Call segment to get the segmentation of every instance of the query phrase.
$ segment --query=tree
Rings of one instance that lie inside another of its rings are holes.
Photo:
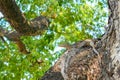
[[[92,22],[92,19],[97,20],[104,15],[100,15],[97,17],[93,18],[94,14],[96,11],[94,8],[93,10],[91,6],[87,4],[83,4],[80,7],[79,4],[75,4],[71,3],[73,2],[72,0],[66,1],[61,0],[57,1],[55,0],[51,0],[47,2],[44,1],[46,0],[41,1],[40,5],[38,3],[40,2],[36,1],[32,2],[32,4],[36,3],[38,5],[34,6],[41,11],[41,14],[50,18],[52,22],[51,21],[51,26],[48,27],[49,23],[48,19],[45,17],[41,16],[37,18],[33,19],[32,18],[36,17],[37,15],[32,14],[28,14],[33,11],[31,10],[29,13],[25,8],[27,7],[23,7],[23,10],[24,14],[20,11],[15,2],[15,1],[11,0],[7,1],[8,0],[0,1],[0,10],[4,15],[5,19],[8,20],[8,21],[15,30],[15,31],[12,32],[7,30],[2,27],[0,28],[1,38],[7,37],[10,40],[14,42],[18,45],[19,51],[17,51],[16,47],[10,41],[9,45],[5,44],[4,46],[7,46],[13,50],[9,50],[9,54],[2,54],[2,55],[1,64],[3,66],[1,70],[2,76],[1,80],[2,79],[10,79],[14,78],[14,76],[20,79],[26,77],[25,75],[27,74],[28,76],[29,74],[30,78],[27,76],[26,80],[27,79],[31,79],[33,75],[37,77],[40,72],[41,69],[36,70],[35,68],[40,68],[38,66],[33,66],[39,64],[44,63],[42,68],[43,70],[44,64],[46,69],[47,64],[46,66],[45,63],[48,61],[46,61],[44,56],[46,53],[48,58],[48,51],[53,50],[53,48],[55,47],[51,46],[54,42],[56,38],[56,40],[60,38],[61,41],[61,35],[65,37],[62,37],[63,41],[71,43],[87,38],[98,37],[100,36],[99,33],[97,35],[93,36],[92,36],[85,31],[87,31],[94,30],[92,25],[96,25]],[[41,46],[42,47],[38,46],[34,48],[28,45],[30,41],[34,40],[35,38],[27,37],[23,37],[26,36],[34,36],[39,34],[43,34],[42,39],[39,36],[35,39],[39,38],[40,40],[40,42],[36,40],[36,42],[34,42],[34,45],[43,45]],[[26,4],[30,1],[16,1],[17,3],[20,7],[20,3],[22,3]],[[20,56],[17,54],[15,53],[21,53],[26,53],[24,54],[33,53],[26,56],[24,55]],[[5,65],[7,66],[11,66],[11,64],[16,65],[11,67],[17,67],[17,69],[9,68],[5,67]],[[57,63],[56,61],[55,67],[57,71],[60,69],[57,64],[58,63],[59,65],[59,60]],[[60,72],[60,71],[56,73],[53,72],[53,74],[57,74],[60,78],[58,79],[62,79]],[[38,8],[38,6],[41,6],[46,7],[43,5],[47,5],[48,7],[46,8],[48,9]],[[96,49],[96,47],[89,45],[89,42],[87,46],[86,44],[86,47],[92,47],[94,49]],[[49,31],[44,34],[43,32],[47,27],[48,30]],[[38,52],[43,53],[42,57],[41,57],[39,61],[40,54],[38,54]],[[78,24],[81,23],[81,26],[79,26],[79,30],[76,26],[76,24]],[[0,50],[4,53],[8,53],[8,50],[4,49],[6,51]],[[85,45],[81,46],[77,46],[77,47],[81,48],[85,47]],[[39,73],[37,74],[31,75],[32,72]],[[30,50],[30,53],[27,49],[26,44]],[[4,77],[5,74],[9,75],[9,77]],[[71,32],[73,36],[74,34],[74,40],[71,36]],[[70,51],[71,49],[74,51],[70,44]],[[85,3],[85,0],[84,0],[80,2],[83,3]],[[23,6],[27,6],[29,10],[29,6],[30,5],[25,5]],[[98,10],[101,10],[103,14],[105,12],[100,9]],[[27,68],[32,69],[34,70],[27,70]],[[98,41],[98,40],[95,40],[97,45]],[[69,45],[66,46],[64,45],[61,46],[69,47]],[[99,2],[100,6],[102,3],[103,2]],[[101,27],[102,26],[97,24],[99,27]],[[55,9],[53,9],[57,6],[59,6]],[[100,12],[96,13],[98,14],[102,13]],[[99,29],[97,28],[99,32],[101,30]],[[77,43],[75,43],[74,45],[75,47]],[[4,58],[7,57],[7,58],[5,61]],[[4,67],[7,70],[3,70]],[[16,72],[12,71],[14,70],[18,71]],[[77,15],[80,13],[82,15]],[[81,42],[78,42],[78,44],[80,43],[81,45]],[[76,50],[78,48],[75,48],[75,52]],[[95,59],[91,57],[90,59]],[[33,68],[28,68],[32,66]],[[65,69],[67,68],[70,69],[67,66]],[[69,63],[70,57],[69,60],[67,60]],[[31,8],[33,8],[33,6],[30,7]],[[87,15],[85,14],[89,14],[89,16]],[[43,58],[43,60],[41,60],[41,58]],[[34,78],[32,79],[36,79],[38,78]],[[27,20],[31,19],[30,21]],[[98,49],[96,50],[99,52]],[[44,10],[42,11],[41,9],[42,9]],[[73,55],[72,52],[71,55]],[[65,61],[67,59],[66,57]],[[23,66],[22,67],[22,68],[19,67]],[[65,72],[61,73],[64,74],[64,73]],[[55,76],[56,78],[58,77],[56,76]],[[73,79],[70,77],[69,77],[69,78]],[[55,27],[50,27],[53,26]],[[78,36],[81,35],[83,36]],[[55,38],[54,40],[52,39]],[[98,48],[99,48],[99,46],[97,47]],[[63,56],[64,58],[64,53]],[[101,54],[100,57],[101,59]],[[50,71],[51,73],[51,68]],[[54,2],[54,6],[53,4]],[[70,7],[71,5],[71,9]],[[53,19],[54,17],[54,21]],[[82,25],[82,29],[81,27]],[[92,53],[92,49],[91,50]],[[13,54],[14,52],[14,56]],[[24,67],[24,71],[23,69]]]
[[[58,73],[59,71],[62,75],[58,76],[65,79],[63,80],[118,80],[120,79],[120,75],[119,70],[120,72],[119,59],[119,24],[119,7],[120,9],[119,5],[120,1],[112,0],[108,0],[108,2],[110,13],[108,21],[108,26],[106,30],[106,33],[99,39],[95,40],[90,40],[79,42],[75,44],[64,53],[56,63],[50,70],[43,78],[43,80],[47,80],[46,77],[50,76],[51,76],[51,78],[54,74],[53,73]],[[98,53],[94,50],[94,46],[98,52]],[[57,80],[55,79],[50,79],[53,80]],[[53,75],[52,76],[51,75],[49,74],[53,74]]]

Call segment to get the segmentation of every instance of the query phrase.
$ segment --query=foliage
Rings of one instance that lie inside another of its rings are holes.
[[[31,80],[37,80],[37,78],[41,77],[50,66],[53,65],[54,61],[65,51],[57,46],[60,45],[58,44],[67,42],[72,44],[73,43],[77,41],[86,39],[87,38],[96,38],[101,36],[104,32],[104,26],[106,25],[108,13],[107,10],[107,4],[106,0],[94,1],[96,0],[39,0],[16,0],[16,2],[28,20],[30,20],[40,15],[46,16],[50,19],[51,23],[48,30],[42,35],[35,36],[23,37],[21,38],[24,43],[25,43],[27,48],[32,52],[28,55],[24,55],[19,52],[16,46],[13,42],[11,42],[6,39],[7,43],[2,43],[4,42],[0,41],[0,80],[24,80],[22,79]],[[13,30],[7,22],[4,19],[0,21],[0,25],[4,26],[4,28],[11,30]],[[37,59],[38,60],[42,61],[39,63],[37,63]]]

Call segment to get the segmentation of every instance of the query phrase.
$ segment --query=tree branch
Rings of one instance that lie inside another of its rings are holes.
[[[47,30],[47,28],[49,24],[49,20],[45,17],[41,16],[37,18],[33,19],[35,20],[28,21],[24,18],[26,17],[24,16],[15,2],[15,0],[0,0],[0,10],[3,14],[4,16],[15,30],[22,35],[30,36],[28,35],[32,36],[35,35],[39,35],[43,33],[46,28]]]
[[[20,39],[21,36],[31,36],[40,35],[46,30],[50,23],[48,19],[46,17],[42,16],[40,16],[30,21],[27,21],[25,17],[22,13],[19,8],[15,2],[15,0],[0,0],[0,10],[3,14],[6,19],[7,19],[10,24],[16,31],[10,32],[0,27],[0,36],[2,40],[2,36],[4,36],[8,38],[9,40],[14,41],[17,45],[19,49],[19,51],[26,54],[27,53],[29,53],[26,49],[24,44]]]
[[[4,29],[0,26],[0,37],[5,43],[5,39],[4,41],[3,36],[10,40],[11,41],[15,42],[15,44],[17,44],[19,51],[25,54],[29,54],[29,53],[26,49],[25,45],[20,39],[21,35],[15,31],[11,32]]]

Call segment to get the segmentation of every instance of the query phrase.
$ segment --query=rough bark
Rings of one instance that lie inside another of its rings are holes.
[[[105,40],[106,40],[106,48],[110,53],[110,58],[112,59],[111,68],[113,68],[113,74],[112,78],[115,80],[120,80],[120,0],[109,0],[108,2],[111,15],[110,13],[110,15],[108,23],[109,24],[109,28],[111,28],[111,32]]]
[[[50,76],[51,72],[59,72],[61,73],[64,80],[120,80],[120,1],[118,0],[108,0],[109,10],[110,10],[110,14],[108,22],[108,27],[105,34],[100,39],[96,41],[93,40],[95,48],[98,52],[99,54],[97,55],[93,49],[91,45],[84,45],[80,46],[79,43],[80,44],[84,41],[80,42],[79,42],[75,44],[71,46],[73,47],[68,47],[68,49],[58,60],[52,68],[48,73],[43,76],[47,78],[42,80],[50,80],[46,77]],[[57,80],[55,78],[51,80]],[[79,48],[78,46],[79,45]]]
[[[52,72],[59,72],[61,73],[63,78],[65,78],[62,80],[97,80],[103,77],[101,75],[100,73],[103,71],[101,71],[102,65],[103,64],[105,63],[101,63],[101,58],[103,58],[103,54],[104,52],[102,48],[101,47],[102,43],[99,39],[97,40],[91,40],[95,43],[94,45],[95,49],[100,53],[98,54],[94,51],[92,46],[91,46],[90,42],[86,44],[86,42],[85,41],[81,41],[76,43],[73,45],[70,46],[72,47],[68,49],[59,59],[52,68]],[[50,76],[51,73],[47,74],[45,74],[46,78],[49,76]],[[48,80],[50,79],[46,79],[44,80]],[[56,80],[58,79],[54,79],[52,80]]]
[[[46,17],[42,16],[40,16],[30,21],[27,21],[25,17],[22,13],[19,8],[15,2],[15,0],[0,0],[0,10],[3,14],[6,19],[15,30],[16,31],[9,32],[11,31],[4,30],[1,26],[0,31],[0,35],[2,39],[2,36],[4,36],[8,38],[9,40],[13,41],[17,44],[20,51],[21,52],[26,54],[30,52],[26,50],[25,46],[21,40],[20,39],[21,36],[32,36],[39,35],[43,34],[43,33],[48,27],[50,23],[48,19]]]

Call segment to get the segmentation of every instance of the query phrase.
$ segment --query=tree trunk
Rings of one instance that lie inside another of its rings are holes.
[[[110,52],[110,56],[111,60],[112,60],[110,66],[110,70],[111,68],[113,72],[111,73],[113,73],[112,78],[115,80],[120,80],[120,1],[118,0],[109,0],[108,3],[110,11],[111,14],[110,14],[108,22],[109,26],[109,31],[108,29],[109,33],[106,39],[104,40],[106,44],[106,49]]]
[[[65,78],[62,80],[120,80],[120,18],[119,20],[120,12],[120,1],[118,0],[108,0],[109,10],[110,10],[110,14],[108,22],[108,27],[106,31],[106,32],[101,39],[87,40],[78,42],[69,47],[67,51],[60,57],[53,67],[51,67],[49,71],[42,77],[42,80],[57,80],[60,78]],[[54,74],[52,73],[57,73],[55,72],[60,73],[58,78],[58,74]],[[62,73],[62,77],[61,75]],[[53,77],[54,75],[54,79]]]

